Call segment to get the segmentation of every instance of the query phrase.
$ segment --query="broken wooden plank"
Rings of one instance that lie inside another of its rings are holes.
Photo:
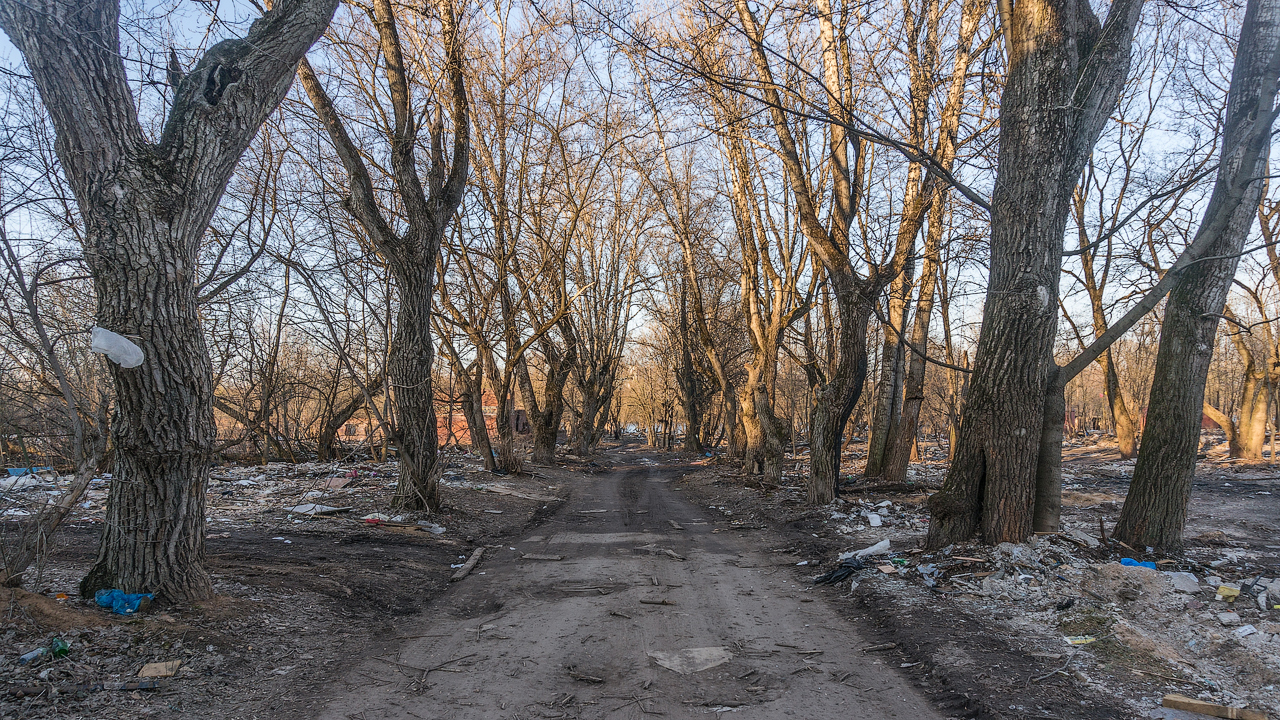
[[[666,599],[659,600],[643,599],[638,600],[641,604],[673,606],[677,603]]]
[[[455,582],[464,579],[474,568],[480,559],[486,549],[482,546],[475,549],[472,554],[464,564],[451,578],[449,582]]]
[[[477,488],[489,492],[542,502],[557,502],[562,498],[519,491],[504,486],[494,485],[487,485]]]
[[[1233,708],[1199,700],[1176,694],[1168,694],[1163,697],[1162,705],[1167,708],[1197,712],[1205,715],[1232,720],[1267,720],[1267,713],[1257,710]]]
[[[531,560],[559,561],[563,560],[563,557],[559,555],[552,555],[528,553],[521,556],[522,559]]]

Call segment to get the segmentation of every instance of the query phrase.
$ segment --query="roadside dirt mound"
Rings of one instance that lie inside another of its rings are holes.
[[[62,601],[18,588],[6,588],[4,597],[6,610],[5,618],[6,622],[15,625],[29,623],[41,632],[64,633],[74,629],[100,627],[112,624],[109,620],[97,614],[81,610],[67,605]]]

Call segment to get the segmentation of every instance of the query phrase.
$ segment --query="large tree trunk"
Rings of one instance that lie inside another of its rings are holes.
[[[395,440],[399,455],[399,475],[393,506],[409,510],[437,510],[440,506],[439,479],[442,474],[438,456],[438,429],[434,403],[433,365],[434,347],[431,337],[431,314],[434,289],[435,258],[433,254],[409,262],[399,261],[392,263],[392,271],[396,277],[399,301],[396,324],[387,359],[387,368],[394,394],[396,415]]]
[[[1238,423],[1234,441],[1229,448],[1230,457],[1248,460],[1260,460],[1265,442],[1269,408],[1269,395],[1266,378],[1259,373],[1249,373],[1242,388]]]
[[[1057,327],[1058,291],[1064,232],[1075,184],[1127,77],[1133,32],[1141,9],[1141,0],[1116,0],[1103,28],[1084,0],[1019,0],[1006,30],[1011,54],[1009,72],[1001,103],[1000,147],[996,182],[991,204],[991,262],[983,320],[955,456],[942,491],[929,498],[933,516],[927,542],[932,548],[967,539],[979,531],[987,542],[1024,541],[1032,532],[1039,451]]]
[[[829,377],[815,388],[813,394],[814,402],[810,418],[811,433],[810,444],[811,475],[808,485],[807,499],[810,504],[826,504],[834,501],[836,488],[839,480],[841,452],[845,427],[862,391],[867,372],[866,334],[873,301],[854,290],[837,286],[837,299],[843,298],[840,309],[839,361]]]
[[[105,587],[155,592],[171,600],[200,599],[212,591],[203,565],[204,495],[215,434],[211,369],[198,314],[196,293],[198,245],[236,163],[264,120],[286,94],[296,62],[322,32],[337,5],[336,0],[284,0],[251,27],[244,39],[222,41],[208,50],[190,74],[180,79],[159,143],[148,142],[139,123],[119,47],[119,3],[104,0],[70,3],[50,0],[0,3],[0,25],[23,55],[57,132],[55,147],[85,224],[85,259],[94,278],[97,324],[135,339],[145,354],[143,367],[128,369],[109,364],[117,397],[117,420],[112,424],[115,470],[97,560],[79,589],[88,594]]]
[[[748,373],[739,398],[741,419],[745,432],[746,448],[744,469],[751,474],[760,474],[764,482],[777,484],[781,481],[783,446],[769,396],[769,388],[764,378],[764,363],[751,362],[747,369]]]
[[[1134,547],[1150,546],[1162,551],[1180,550],[1199,442],[1204,389],[1219,322],[1238,263],[1239,254],[1251,228],[1268,173],[1268,157],[1280,51],[1280,0],[1250,0],[1247,5],[1229,91],[1222,155],[1217,181],[1198,234],[1215,238],[1206,258],[1188,269],[1177,280],[1166,306],[1141,453],[1114,536]]]

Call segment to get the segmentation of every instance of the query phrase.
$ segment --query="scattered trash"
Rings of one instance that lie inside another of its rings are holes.
[[[1163,697],[1162,706],[1168,708],[1195,712],[1214,717],[1236,720],[1267,720],[1267,713],[1263,711],[1233,708],[1192,698],[1177,694],[1168,694]]]
[[[881,516],[877,513],[869,513],[867,516],[868,522],[869,527],[881,527],[883,523]]]
[[[100,607],[108,608],[114,613],[122,615],[131,615],[147,610],[155,596],[150,593],[139,593],[129,594],[117,589],[104,590],[95,592],[95,600]]]
[[[935,587],[940,576],[940,572],[935,564],[921,564],[916,567],[917,571],[923,576],[926,586],[931,587]]]
[[[797,566],[805,566],[809,565],[809,561],[808,560],[804,560],[796,563]]]
[[[842,553],[839,557],[840,561],[850,558],[856,558],[860,559],[888,553],[890,549],[890,541],[886,539],[866,548],[857,551]]]
[[[18,657],[18,665],[25,665],[30,663],[49,654],[49,648],[45,647],[39,647]]]
[[[322,516],[351,511],[354,507],[336,507],[309,503],[286,508],[285,511],[292,514],[300,514],[314,516]]]
[[[645,653],[659,665],[683,675],[701,671],[718,666],[730,661],[735,656],[725,647],[702,647],[685,649],[674,651],[650,651]]]
[[[70,644],[60,638],[55,638],[50,642],[49,651],[53,658],[58,658],[66,657],[70,652]]]
[[[486,509],[482,512],[489,514],[494,514],[499,515],[503,514],[503,510],[490,509]]]
[[[1154,570],[1158,568],[1155,563],[1150,561],[1138,561],[1127,557],[1120,560],[1121,565],[1128,567],[1144,567]]]
[[[850,557],[843,558],[838,566],[834,569],[813,579],[815,584],[832,584],[840,582],[858,572],[866,567],[860,558],[854,557],[850,553]]]
[[[174,676],[182,664],[182,660],[174,660],[170,661],[154,662],[144,664],[138,673],[138,677],[157,677],[161,678]]]
[[[1064,636],[1064,640],[1067,644],[1075,646],[1078,645],[1086,645],[1097,641],[1097,637],[1090,635],[1082,635],[1078,636]]]
[[[0,481],[0,490],[7,491],[13,491],[24,490],[41,484],[41,480],[31,475],[20,475],[11,480]],[[10,468],[9,472],[11,476],[15,474],[14,472],[15,468]],[[30,468],[18,468],[15,470],[25,471],[30,470]]]
[[[1240,596],[1240,589],[1231,587],[1226,585],[1220,585],[1217,590],[1217,595],[1216,599],[1221,600],[1225,600],[1228,602],[1233,602]]]
[[[419,529],[423,530],[432,534],[440,535],[446,532],[446,527],[425,520],[418,522]]]
[[[91,330],[90,352],[104,354],[123,368],[133,368],[141,365],[145,357],[142,348],[123,336],[101,327],[95,326]]]

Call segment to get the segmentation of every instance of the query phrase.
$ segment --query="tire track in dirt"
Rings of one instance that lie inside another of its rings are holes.
[[[940,718],[930,702],[894,669],[863,653],[855,627],[793,577],[791,563],[760,546],[761,534],[749,538],[718,532],[707,515],[669,489],[678,469],[643,463],[575,482],[572,499],[552,518],[518,543],[492,549],[474,573],[432,601],[418,618],[398,625],[402,636],[414,636],[392,654],[354,659],[348,672],[331,685],[321,718],[597,718],[686,717],[733,710],[735,718]],[[684,675],[657,664],[660,657],[668,666],[691,660],[721,663]],[[527,559],[524,555],[564,558],[560,561]]]

